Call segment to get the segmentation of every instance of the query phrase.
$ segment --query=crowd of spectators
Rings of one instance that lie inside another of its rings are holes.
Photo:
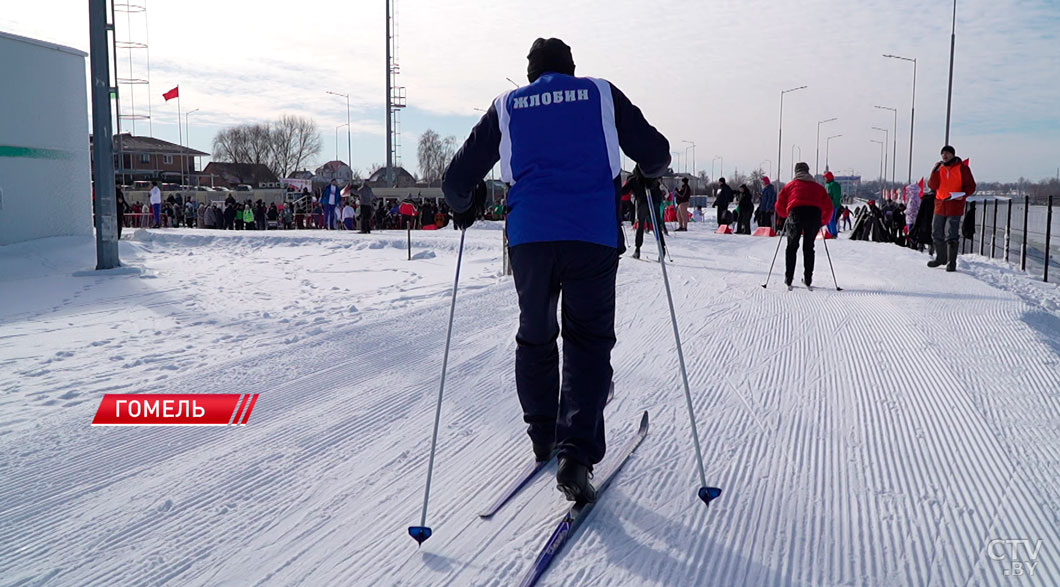
[[[289,194],[285,202],[266,204],[260,199],[239,200],[231,193],[222,201],[205,201],[172,193],[162,200],[157,223],[149,200],[128,202],[119,188],[117,202],[120,228],[199,228],[229,230],[309,230],[316,229],[355,230],[360,217],[360,197],[352,194],[342,198],[336,209],[330,226],[326,226],[325,208],[320,197],[312,195],[306,190],[299,194]],[[452,213],[442,198],[415,198],[410,195],[405,198],[379,198],[370,208],[370,228],[380,230],[434,230],[452,225]],[[482,220],[503,220],[505,215],[504,204],[502,200],[483,211]]]

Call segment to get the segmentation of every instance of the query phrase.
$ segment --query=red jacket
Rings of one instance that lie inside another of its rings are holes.
[[[792,209],[801,206],[811,206],[821,209],[821,225],[827,225],[832,216],[833,206],[825,188],[815,181],[795,179],[785,185],[779,193],[775,209],[780,218],[786,218]]]
[[[928,184],[930,188],[936,192],[934,214],[945,216],[959,216],[964,213],[966,196],[971,196],[976,190],[976,184],[967,162],[962,160],[958,157],[953,157],[949,166],[939,164],[932,172]],[[964,192],[964,196],[957,199],[951,199],[947,196],[952,192]],[[955,166],[959,171],[959,176],[956,172]]]

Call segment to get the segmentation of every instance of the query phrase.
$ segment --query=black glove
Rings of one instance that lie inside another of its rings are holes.
[[[456,228],[460,230],[465,230],[471,226],[472,226],[476,219],[477,214],[473,205],[472,207],[463,212],[453,212],[453,221]]]
[[[487,187],[484,181],[480,181],[476,186],[472,194],[472,204],[465,212],[453,212],[454,225],[457,229],[464,230],[472,226],[480,214],[484,212],[487,193]]]

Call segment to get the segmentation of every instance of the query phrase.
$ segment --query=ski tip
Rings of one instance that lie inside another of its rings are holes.
[[[843,288],[839,287],[837,287],[836,290],[839,291],[843,291]]]
[[[766,284],[762,284],[761,287],[765,289],[767,288],[767,285]]]
[[[641,432],[645,432],[648,428],[649,424],[649,419],[648,412],[644,411],[640,422],[639,429]]]
[[[720,488],[710,487],[701,487],[698,492],[698,496],[703,502],[709,506],[710,502],[717,498],[721,495],[722,491]]]
[[[423,526],[413,526],[408,528],[409,535],[421,545],[425,541],[431,537],[432,533],[431,528]]]

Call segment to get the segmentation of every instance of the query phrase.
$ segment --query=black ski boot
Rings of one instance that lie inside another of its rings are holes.
[[[956,272],[956,267],[958,252],[958,242],[952,241],[946,242],[948,257],[948,261],[946,269],[947,272]]]
[[[940,241],[935,241],[934,246],[937,255],[935,259],[927,262],[927,266],[932,268],[948,264],[947,263],[947,243]]]
[[[557,487],[565,496],[567,500],[579,503],[587,503],[596,501],[596,490],[589,481],[592,475],[592,469],[569,457],[560,457],[556,475]]]
[[[545,462],[550,460],[554,453],[555,447],[553,442],[543,443],[545,442],[533,442],[533,450],[536,462]]]
[[[636,259],[640,259],[640,249],[641,248],[637,247],[632,255],[632,258]]]

